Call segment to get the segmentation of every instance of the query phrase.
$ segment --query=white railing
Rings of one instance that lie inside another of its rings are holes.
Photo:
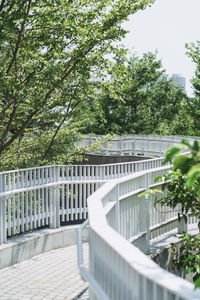
[[[7,237],[30,230],[33,230],[44,226],[59,227],[61,222],[86,219],[87,217],[87,206],[86,199],[100,186],[107,181],[113,180],[125,176],[144,170],[157,168],[161,166],[163,161],[163,157],[145,160],[114,164],[98,165],[48,166],[9,171],[0,173],[0,243],[6,242]],[[124,154],[131,144],[141,153],[145,148],[150,152],[155,151],[153,157],[157,153],[158,143],[162,154],[166,146],[173,145],[175,140],[177,143],[179,138],[174,137],[144,136],[126,136],[124,137],[117,137],[110,142],[111,148],[109,154],[115,153],[113,151],[120,147],[121,151],[119,154]],[[91,143],[95,137],[87,136],[83,143]],[[144,137],[147,137],[146,147],[144,143]],[[133,138],[132,142],[129,140]]]
[[[46,226],[54,228],[59,227],[61,222],[87,219],[87,204],[86,199],[99,187],[104,183],[109,180],[122,177],[142,170],[149,169],[161,166],[163,158],[156,158],[148,160],[114,164],[100,165],[94,165],[48,166],[9,171],[0,173],[0,243],[6,242],[7,237]]]
[[[49,183],[61,180],[73,181],[80,180],[108,180],[118,178],[140,171],[152,168],[161,167],[163,159],[162,157],[164,152],[170,147],[180,143],[183,138],[186,138],[191,141],[196,139],[200,139],[199,137],[188,137],[166,136],[126,135],[128,136],[118,136],[103,144],[102,146],[105,150],[99,150],[95,153],[103,153],[109,155],[139,155],[151,157],[159,156],[159,158],[155,159],[124,163],[100,165],[92,165],[60,166],[48,166],[4,172],[0,173],[0,193],[3,192],[17,189]],[[87,146],[93,144],[101,136],[85,135],[85,140],[80,141],[79,144],[83,146]],[[56,174],[55,169],[59,167],[58,174]],[[54,179],[56,175],[58,178]]]
[[[89,211],[90,237],[90,273],[84,268],[82,257],[79,261],[81,271],[84,277],[91,283],[91,299],[116,299],[158,300],[165,299],[186,300],[200,299],[199,294],[193,291],[190,284],[162,270],[135,247],[131,243],[137,246],[145,252],[149,251],[150,240],[178,226],[179,232],[185,230],[184,223],[177,223],[177,212],[171,212],[167,207],[156,211],[152,202],[138,196],[143,191],[152,186],[154,177],[167,171],[170,167],[161,167],[163,158],[156,158],[142,161],[106,165],[68,166],[49,166],[4,172],[0,173],[0,243],[6,242],[7,237],[12,235],[46,226],[56,228],[60,226],[61,222],[86,219]],[[115,154],[126,155],[162,156],[163,152],[171,146],[180,142],[183,137],[135,136],[126,136],[124,137],[117,137],[105,145],[105,153],[111,155]],[[95,138],[86,136],[86,140],[82,144],[91,144]],[[196,223],[196,218],[190,218],[190,223]],[[89,209],[86,201],[88,197]],[[189,137],[191,141],[195,138]]]
[[[22,187],[21,182],[18,188],[5,191],[0,193],[0,243],[6,242],[7,237],[46,226],[52,228],[56,228],[60,227],[61,222],[64,222],[78,220],[83,220],[87,218],[87,206],[86,199],[106,181],[99,180],[77,181],[69,181],[63,180],[59,181],[57,176],[54,182],[46,183],[38,183],[31,185],[29,182],[25,181],[25,187]],[[59,169],[55,167],[54,169],[57,174]]]
[[[59,165],[47,166],[31,168],[1,172],[0,175],[0,193],[2,192],[14,190],[21,188],[24,188],[52,183],[54,183],[57,181],[71,181],[108,180],[122,177],[140,171],[153,168],[160,167],[163,161],[163,157],[151,159],[129,162],[113,164],[97,165]]]
[[[89,230],[89,272],[84,267],[83,260],[81,259],[80,271],[84,270],[84,274],[89,274],[92,278],[90,294],[90,299],[109,299],[118,300],[124,299],[145,300],[163,300],[167,299],[184,300],[189,300],[200,299],[200,293],[194,290],[192,284],[162,269],[141,252],[140,250],[130,243],[130,241],[145,252],[149,251],[150,240],[153,238],[178,227],[179,232],[183,232],[185,228],[183,221],[179,224],[177,219],[178,207],[174,213],[168,208],[164,208],[165,211],[155,210],[152,204],[152,200],[148,200],[144,197],[137,197],[140,193],[148,188],[153,187],[153,179],[158,175],[165,173],[169,167],[163,167],[152,170],[140,172],[130,176],[107,183],[100,188],[88,198]],[[99,295],[99,291],[105,295],[104,298]],[[79,231],[79,244],[81,239]],[[93,286],[93,282],[98,285]]]
[[[122,136],[117,136],[113,137],[106,142],[102,144],[103,149],[94,151],[96,154],[109,155],[122,155],[120,156],[129,155],[138,155],[146,157],[162,157],[165,151],[171,147],[179,144],[183,140],[181,139],[186,139],[192,142],[192,141],[196,140],[200,140],[200,137],[182,136],[167,136],[145,135],[124,135]],[[78,145],[83,146],[89,146],[99,139],[101,138],[101,136],[91,135],[84,135],[85,139],[79,142]]]

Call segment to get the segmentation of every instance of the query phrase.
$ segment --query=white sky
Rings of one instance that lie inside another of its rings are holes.
[[[130,17],[129,22],[125,23],[124,28],[130,30],[123,42],[125,46],[131,50],[131,52],[135,52],[140,55],[145,52],[158,50],[158,57],[162,59],[163,66],[166,70],[166,73],[170,75],[174,73],[183,75],[186,79],[187,88],[188,95],[192,95],[192,91],[190,81],[194,74],[194,70],[195,66],[186,54],[185,43],[195,42],[196,40],[200,40],[200,0],[156,0],[154,4],[143,11],[139,11],[134,15]]]

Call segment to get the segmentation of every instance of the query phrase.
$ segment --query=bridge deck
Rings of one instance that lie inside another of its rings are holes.
[[[77,266],[77,253],[76,245],[51,251],[35,257],[31,259],[15,265],[0,270],[0,299],[3,300],[7,299],[12,300],[36,300],[43,299],[47,300],[50,299],[54,300],[73,299],[87,299],[84,297],[79,297],[78,295],[87,288],[87,284],[80,277]],[[88,245],[84,243],[84,254],[86,258],[86,263],[88,260]]]

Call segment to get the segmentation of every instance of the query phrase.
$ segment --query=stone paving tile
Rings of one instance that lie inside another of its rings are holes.
[[[82,280],[77,267],[77,252],[76,245],[68,247],[54,250],[35,257],[27,261],[0,270],[0,300],[54,300],[71,300],[74,298],[87,288],[88,285]],[[86,265],[88,263],[88,245],[84,243],[83,248]]]

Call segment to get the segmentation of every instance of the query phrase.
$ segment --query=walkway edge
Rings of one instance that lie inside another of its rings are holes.
[[[57,229],[42,229],[29,233],[22,234],[16,237],[11,238],[4,244],[0,245],[0,269],[4,268],[31,258],[35,256],[52,250],[69,246],[76,244],[76,231],[79,225],[74,225],[72,226],[63,226]],[[86,229],[83,235],[83,241],[86,242],[88,241],[88,230]]]

